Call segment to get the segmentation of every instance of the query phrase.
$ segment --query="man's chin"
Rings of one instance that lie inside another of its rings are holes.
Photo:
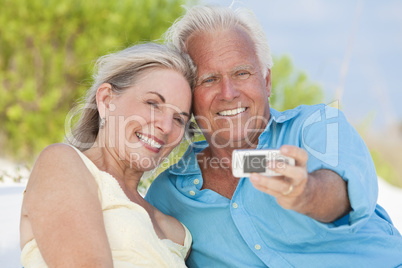
[[[206,136],[208,143],[212,146],[218,148],[244,148],[253,147],[255,143],[250,138],[250,137],[242,135],[235,135],[232,133],[219,133],[219,135],[213,135],[209,137]],[[258,138],[257,141],[255,142],[258,142]]]

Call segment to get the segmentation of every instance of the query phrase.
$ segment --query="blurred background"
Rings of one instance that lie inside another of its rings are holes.
[[[294,105],[308,101],[315,103],[319,101],[336,104],[360,133],[369,147],[376,165],[378,175],[395,186],[402,187],[402,108],[399,102],[402,98],[402,2],[398,0],[381,1],[357,0],[322,1],[318,0],[291,1],[287,0],[279,1],[269,0],[265,1],[250,0],[246,1],[235,1],[235,6],[242,6],[253,10],[266,32],[274,56],[273,81],[278,83],[273,89],[277,97],[273,104],[274,108],[291,108],[286,104]],[[306,81],[310,81],[318,87],[323,96],[311,98],[306,92]],[[232,0],[215,0],[206,2],[230,5]],[[288,86],[283,85],[292,77],[299,83]],[[302,90],[307,99],[301,98],[299,94]],[[282,94],[290,93],[288,98],[283,99]]]
[[[250,8],[254,12],[266,31],[274,59],[274,66],[272,71],[273,91],[271,105],[279,110],[292,108],[300,104],[333,103],[340,108],[360,133],[370,149],[380,176],[395,186],[402,187],[402,109],[399,102],[402,97],[402,3],[398,0],[380,1],[349,0],[331,1],[310,0],[302,1],[262,1],[254,0],[242,1],[222,0],[189,1],[181,0],[133,0],[85,2],[81,1],[26,0],[0,0],[2,8],[0,19],[0,158],[8,159],[30,168],[38,154],[46,145],[63,140],[68,113],[90,85],[94,62],[100,56],[122,49],[135,43],[159,39],[161,35],[183,11],[182,4],[208,3]]]
[[[208,3],[247,8],[253,11],[265,29],[274,58],[274,66],[272,70],[273,92],[270,105],[278,110],[290,109],[301,104],[327,103],[339,107],[361,135],[370,149],[379,176],[395,187],[402,187],[402,109],[399,103],[402,97],[402,2],[398,0],[381,1],[347,0],[330,1],[310,0],[299,1],[249,0],[240,1],[224,0],[123,0],[115,1],[101,0],[95,1],[61,0],[0,0],[1,11],[0,16],[0,184],[12,182],[25,184],[28,173],[40,151],[49,144],[63,141],[68,114],[90,85],[94,63],[98,57],[127,47],[135,43],[159,39],[161,35],[184,11],[181,6]],[[6,203],[5,192],[0,192],[0,202]],[[146,189],[148,182],[141,186]],[[2,248],[6,240],[2,239]]]

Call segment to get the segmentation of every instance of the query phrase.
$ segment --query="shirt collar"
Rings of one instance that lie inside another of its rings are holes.
[[[208,144],[205,139],[201,141],[193,142],[187,149],[180,160],[175,164],[172,165],[169,169],[170,169],[170,173],[177,175],[183,175],[200,174],[200,171],[196,155],[203,150],[208,146]]]
[[[271,128],[272,125],[281,124],[292,119],[300,113],[300,106],[294,109],[281,112],[278,111],[272,108],[270,108],[270,119],[265,129],[261,134],[259,138],[259,143],[258,148],[262,148],[260,147],[268,144],[265,144],[274,128]]]
[[[277,123],[283,123],[293,118],[299,114],[301,107],[302,106],[299,106],[294,109],[288,110],[281,112],[278,111],[272,108],[270,108],[270,112],[271,116],[270,121],[274,121]],[[269,123],[266,129],[267,129],[270,124]]]

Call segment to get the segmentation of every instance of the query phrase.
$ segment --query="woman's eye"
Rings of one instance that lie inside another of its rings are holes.
[[[175,120],[182,126],[186,125],[185,124],[185,120],[183,118],[179,117],[175,118]]]
[[[147,101],[146,103],[150,105],[155,108],[158,108],[159,106],[159,104],[157,102],[153,101]]]

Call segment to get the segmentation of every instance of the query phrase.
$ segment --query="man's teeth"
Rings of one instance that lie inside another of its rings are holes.
[[[227,116],[236,115],[245,111],[247,109],[245,108],[236,108],[238,109],[228,110],[222,111],[218,113],[219,115],[223,116]]]
[[[150,146],[158,149],[162,147],[163,146],[154,140],[139,133],[136,133],[137,137],[142,141],[150,145]]]

